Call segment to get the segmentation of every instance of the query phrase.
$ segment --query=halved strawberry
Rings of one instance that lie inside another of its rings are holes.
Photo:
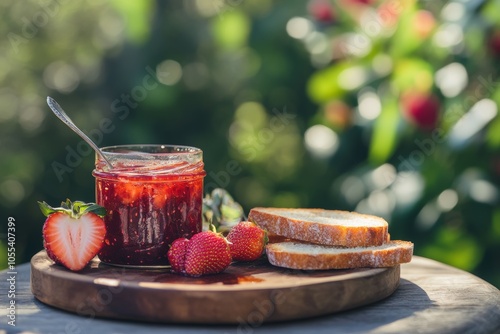
[[[78,201],[72,202],[68,199],[67,201],[62,203],[60,207],[54,208],[43,202],[38,202],[42,213],[47,217],[42,230],[45,248],[49,257],[57,263],[62,265],[71,270],[76,271],[83,269],[97,254],[101,248],[103,243],[106,231],[104,222],[102,218],[107,212],[104,208],[93,203],[85,203]]]

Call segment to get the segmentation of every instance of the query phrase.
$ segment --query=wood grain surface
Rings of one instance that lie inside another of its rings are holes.
[[[82,271],[76,273],[54,264],[42,250],[31,259],[31,290],[37,299],[49,305],[82,315],[168,323],[238,324],[242,319],[255,318],[263,322],[271,322],[300,319],[338,312],[373,303],[391,295],[399,284],[400,266],[388,268],[316,271],[301,271],[275,267],[269,264],[265,258],[251,263],[234,263],[224,273],[196,278],[181,276],[166,270],[141,270],[104,265],[96,259]]]

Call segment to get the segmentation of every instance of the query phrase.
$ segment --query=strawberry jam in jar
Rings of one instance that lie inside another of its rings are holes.
[[[93,173],[96,180],[96,203],[106,208],[107,214],[104,219],[106,227],[106,234],[103,246],[98,255],[102,262],[115,265],[147,267],[159,267],[168,266],[167,252],[171,243],[179,237],[189,238],[194,234],[200,232],[202,227],[202,207],[204,168],[201,150],[193,147],[166,145],[132,145],[107,147],[100,149],[114,168],[110,168],[98,155]]]

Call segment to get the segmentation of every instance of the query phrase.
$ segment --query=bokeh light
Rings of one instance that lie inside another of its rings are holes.
[[[337,149],[339,144],[339,140],[337,134],[331,129],[325,126],[321,125],[315,125],[306,130],[304,136],[305,146],[313,156],[320,158],[327,158],[331,156],[335,153]]]
[[[308,19],[300,17],[295,17],[290,19],[287,23],[286,28],[287,33],[292,37],[298,39],[305,39],[313,30],[313,25]]]

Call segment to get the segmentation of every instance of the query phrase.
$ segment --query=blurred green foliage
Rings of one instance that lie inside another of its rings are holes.
[[[21,264],[42,248],[41,229],[44,219],[37,207],[37,199],[56,205],[66,198],[87,201],[94,200],[93,152],[51,114],[44,101],[47,94],[55,98],[71,116],[100,146],[139,143],[161,143],[191,145],[202,148],[207,172],[206,188],[225,187],[247,212],[252,206],[317,207],[353,210],[384,216],[390,223],[391,238],[414,241],[416,253],[471,271],[499,287],[500,220],[499,195],[500,169],[500,119],[497,109],[500,93],[496,72],[500,57],[500,1],[372,1],[350,0],[326,1],[221,0],[74,2],[52,0],[47,2],[6,0],[2,2],[0,70],[0,152],[0,205],[6,225],[8,216],[16,218],[16,259]],[[6,267],[5,236],[1,235],[0,268]]]

